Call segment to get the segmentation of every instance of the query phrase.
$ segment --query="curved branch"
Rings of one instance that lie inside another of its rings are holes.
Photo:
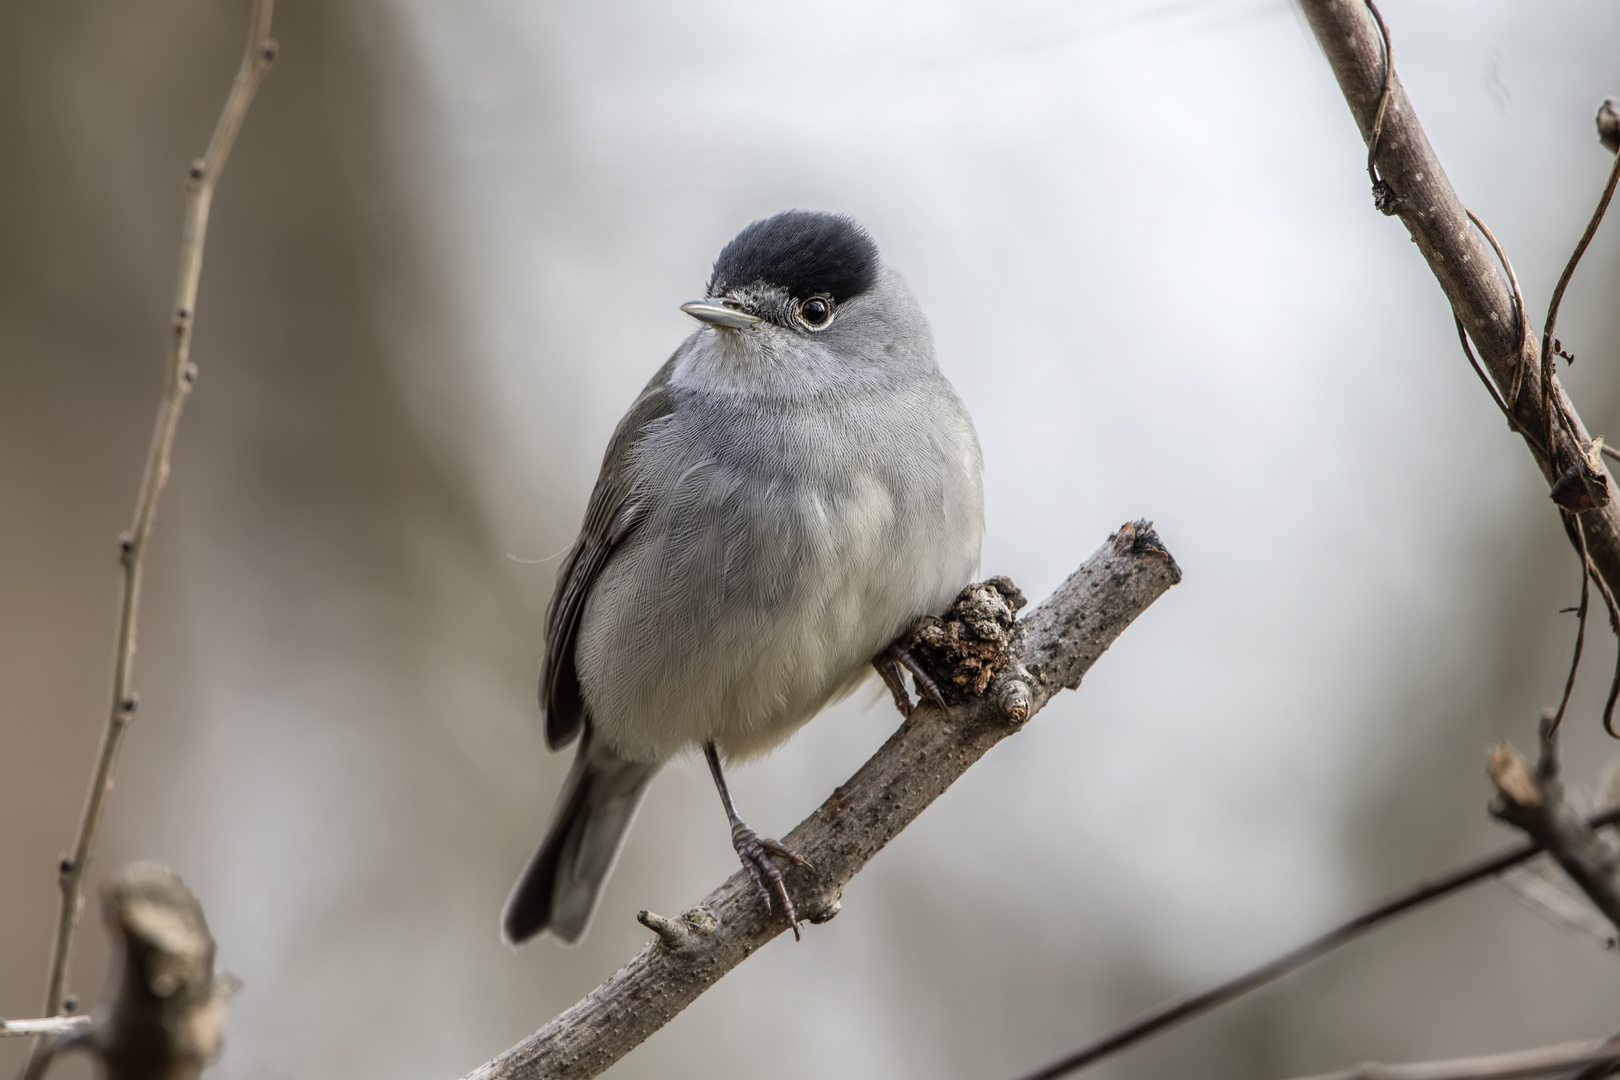
[[[1182,575],[1146,521],[1126,525],[1017,626],[1010,661],[984,693],[946,711],[928,703],[919,707],[864,766],[782,841],[807,857],[817,870],[794,867],[785,873],[800,910],[815,924],[837,914],[842,888],[866,863],[994,745],[1015,732],[1062,688],[1073,688],[1125,628]],[[740,870],[699,904],[674,920],[644,912],[639,919],[659,936],[591,994],[518,1045],[470,1074],[466,1080],[530,1080],[593,1077],[608,1068],[787,926],[762,908],[749,881]]]
[[[1376,158],[1379,174],[1392,193],[1395,208],[1498,387],[1519,387],[1518,399],[1508,398],[1516,426],[1551,487],[1568,470],[1586,460],[1590,435],[1555,377],[1544,389],[1538,344],[1527,333],[1493,251],[1472,224],[1426,136],[1396,73],[1389,73],[1390,93],[1378,136]],[[1365,141],[1370,145],[1384,87],[1384,43],[1376,19],[1363,0],[1300,0]],[[1620,594],[1620,506],[1612,502],[1585,511],[1582,517],[1593,563],[1612,591]],[[1550,429],[1551,445],[1543,448],[1538,442]]]

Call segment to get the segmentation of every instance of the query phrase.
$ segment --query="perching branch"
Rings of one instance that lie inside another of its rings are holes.
[[[1551,1076],[1569,1069],[1591,1065],[1606,1066],[1620,1061],[1620,1040],[1594,1040],[1566,1043],[1524,1051],[1452,1060],[1400,1065],[1365,1064],[1349,1070],[1300,1078],[1300,1080],[1502,1080]]]
[[[1073,688],[1123,630],[1182,575],[1146,521],[1123,527],[1041,605],[1015,625],[1007,664],[982,693],[944,711],[928,703],[919,707],[864,766],[782,841],[803,854],[816,869],[793,867],[785,873],[797,905],[812,923],[825,922],[838,912],[842,888],[867,862],[996,743],[1016,732],[1062,688]],[[640,920],[659,936],[591,994],[524,1041],[469,1075],[468,1080],[545,1080],[594,1077],[625,1055],[787,926],[763,908],[746,876],[740,870],[691,910],[674,919],[643,913]]]
[[[60,862],[61,905],[43,1012],[52,1017],[63,1013],[72,942],[80,911],[85,878],[103,814],[119,746],[139,701],[133,689],[133,671],[144,556],[160,497],[169,475],[171,452],[181,411],[197,375],[189,350],[206,231],[213,192],[255,92],[277,49],[269,35],[273,0],[254,0],[244,54],[231,90],[204,157],[191,164],[186,182],[187,199],[173,312],[173,332],[164,389],[142,477],[131,528],[119,538],[122,587],[114,661],[112,705],[72,854]]]

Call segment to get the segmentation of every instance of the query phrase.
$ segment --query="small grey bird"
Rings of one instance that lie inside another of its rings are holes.
[[[774,900],[798,936],[798,918],[774,858],[806,863],[778,841],[759,837],[737,817],[720,765],[754,758],[781,743],[831,701],[849,693],[876,667],[904,713],[911,708],[900,666],[910,669],[920,694],[939,695],[896,641],[921,617],[941,614],[978,567],[983,521],[980,453],[972,421],[937,365],[928,323],[902,279],[882,264],[870,235],[848,217],[794,209],[748,225],[719,254],[704,298],[681,307],[701,323],[644,388],[612,436],[577,540],[563,563],[548,613],[540,698],[550,748],[580,743],[544,841],[517,883],[503,913],[504,936],[514,945],[546,931],[571,944],[583,936],[647,786],[661,764],[689,749],[703,749],[731,825],[733,845],[768,909]]]

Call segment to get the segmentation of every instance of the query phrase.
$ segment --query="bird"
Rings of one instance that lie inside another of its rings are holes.
[[[877,670],[904,715],[912,708],[901,671],[909,671],[920,697],[940,694],[899,640],[922,619],[942,614],[978,568],[983,528],[982,457],[972,418],[936,362],[931,328],[903,278],[883,262],[871,234],[848,215],[789,209],[745,226],[718,254],[702,299],[680,305],[698,324],[636,398],[609,441],[578,537],[562,562],[547,613],[539,695],[549,749],[578,746],[543,841],[512,889],[501,918],[504,937],[513,946],[545,933],[570,946],[583,938],[649,783],[664,763],[697,750],[705,756],[731,829],[732,844],[764,905],[799,931],[799,918],[777,862],[809,865],[798,853],[744,825],[733,804],[722,767],[754,760],[783,742],[829,703],[848,694]]]

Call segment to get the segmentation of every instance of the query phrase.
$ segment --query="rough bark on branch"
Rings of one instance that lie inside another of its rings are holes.
[[[1399,216],[1437,279],[1458,319],[1478,346],[1487,369],[1509,403],[1519,431],[1551,488],[1566,471],[1581,464],[1590,435],[1555,378],[1552,393],[1555,409],[1561,404],[1574,430],[1574,438],[1558,423],[1552,423],[1553,447],[1542,446],[1549,426],[1543,403],[1539,345],[1525,313],[1515,311],[1514,297],[1496,256],[1454,191],[1396,75],[1390,72],[1390,98],[1382,121],[1375,159],[1380,173],[1394,193],[1393,213]],[[1332,68],[1365,142],[1370,142],[1383,86],[1385,54],[1378,26],[1364,0],[1301,0],[1302,7]],[[1583,512],[1591,558],[1611,590],[1620,593],[1620,502]],[[1510,389],[1520,388],[1515,400]]]
[[[930,704],[921,705],[867,763],[782,841],[807,857],[815,870],[795,866],[785,874],[800,911],[815,923],[837,914],[842,888],[869,860],[994,745],[1017,730],[1061,689],[1074,687],[1123,629],[1180,578],[1181,572],[1146,521],[1126,525],[1018,625],[1011,661],[984,693],[944,712]],[[467,1080],[529,1080],[594,1077],[613,1064],[785,928],[786,924],[761,906],[747,877],[740,870],[695,907],[674,920],[643,912],[642,921],[659,936],[591,994],[524,1041],[469,1075]]]

